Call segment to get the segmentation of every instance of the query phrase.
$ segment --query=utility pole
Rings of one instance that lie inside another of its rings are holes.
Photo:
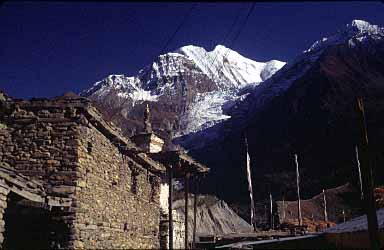
[[[359,152],[360,158],[363,189],[364,196],[363,203],[365,206],[367,216],[369,236],[370,238],[370,246],[372,250],[379,250],[379,244],[378,223],[377,218],[375,201],[373,191],[373,179],[372,168],[370,159],[369,154],[369,149],[367,129],[363,99],[359,96],[357,99],[357,109],[359,124],[359,138],[358,136],[359,144]]]
[[[324,209],[324,221],[327,222],[328,222],[327,209],[326,198],[325,191],[323,188],[323,195]]]
[[[301,227],[302,223],[301,204],[300,195],[300,177],[299,172],[298,157],[296,153],[294,156],[295,160],[296,168],[297,191],[298,203],[298,218],[299,224]]]

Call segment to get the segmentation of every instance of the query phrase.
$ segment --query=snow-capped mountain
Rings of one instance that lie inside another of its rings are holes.
[[[356,47],[371,47],[373,50],[375,46],[374,44],[383,40],[384,36],[384,28],[374,25],[362,20],[353,20],[351,24],[347,24],[344,28],[340,30],[328,37],[323,38],[315,42],[310,48],[306,50],[292,61],[287,63],[285,67],[272,77],[259,86],[242,102],[237,105],[232,111],[228,112],[230,116],[244,117],[245,120],[252,118],[258,110],[263,110],[268,103],[275,97],[279,96],[290,88],[292,84],[309,72],[313,67],[317,66],[320,58],[327,50],[336,46],[344,46],[352,49]]]
[[[207,52],[204,48],[193,46],[185,46],[176,51],[184,55],[195,63],[202,72],[207,75],[216,83],[222,86],[223,89],[241,88],[251,83],[259,83],[267,79],[285,64],[281,61],[273,60],[266,62],[257,62],[244,57],[235,51],[229,49],[221,45],[217,45],[213,51]]]
[[[356,180],[355,146],[359,141],[359,129],[355,107],[357,95],[363,97],[367,118],[370,148],[375,160],[375,180],[384,182],[384,171],[378,167],[384,164],[383,152],[384,144],[384,67],[384,28],[359,20],[354,20],[339,31],[316,42],[264,82],[252,89],[244,99],[233,104],[226,112],[231,117],[222,123],[197,133],[177,138],[177,142],[187,148],[194,157],[211,167],[210,176],[206,182],[206,189],[229,200],[247,196],[246,178],[245,174],[245,157],[244,134],[247,135],[254,181],[255,196],[264,197],[271,192],[277,196],[285,194],[295,200],[295,169],[293,154],[297,153],[302,173],[302,187],[308,197],[319,192],[328,185],[340,185]],[[232,188],[235,185],[244,188],[233,194]]]
[[[120,125],[127,120],[139,120],[133,127],[140,129],[141,110],[144,102],[150,102],[154,108],[154,122],[155,128],[165,131],[176,130],[172,136],[183,135],[209,127],[230,117],[224,112],[223,105],[227,103],[232,103],[242,97],[237,94],[249,85],[257,85],[267,79],[283,66],[284,62],[273,60],[266,62],[257,62],[247,58],[232,50],[221,45],[216,46],[211,52],[199,47],[190,45],[182,47],[171,53],[161,55],[151,64],[140,70],[136,76],[111,75],[93,85],[90,89],[84,91],[80,94],[96,101],[111,117],[107,117]]]

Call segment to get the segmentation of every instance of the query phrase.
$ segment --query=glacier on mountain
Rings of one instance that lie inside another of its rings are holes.
[[[193,76],[203,75],[210,79],[215,85],[211,91],[204,91],[193,96],[193,100],[181,116],[182,130],[175,133],[176,136],[183,135],[209,127],[231,117],[223,112],[223,105],[228,102],[233,102],[241,98],[240,91],[250,85],[257,85],[269,78],[286,63],[277,60],[273,60],[266,62],[257,62],[244,57],[238,53],[222,45],[218,45],[211,51],[207,51],[203,48],[197,46],[190,45],[179,48],[175,51],[159,56],[154,62],[140,70],[136,76],[115,75],[111,75],[102,80],[97,82],[89,89],[80,93],[85,96],[89,96],[98,101],[102,101],[107,95],[114,95],[119,104],[126,103],[132,106],[132,107],[145,101],[156,102],[163,96],[175,94],[176,84],[184,84],[179,80],[175,80],[182,74],[188,73]],[[195,84],[199,84],[198,79]]]
[[[219,84],[224,85],[224,88],[240,88],[251,83],[259,83],[265,80],[282,67],[285,63],[280,61],[274,60],[267,62],[257,62],[244,57],[235,51],[229,49],[222,45],[217,45],[213,51],[208,52],[203,48],[195,46],[189,45],[176,50],[180,53],[186,56],[197,64],[200,69],[213,80]]]

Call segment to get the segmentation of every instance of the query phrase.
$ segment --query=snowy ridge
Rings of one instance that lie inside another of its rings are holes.
[[[361,20],[353,20],[350,25],[348,23],[344,29],[328,37],[323,38],[320,40],[315,42],[309,49],[304,51],[304,53],[312,53],[325,48],[329,46],[334,45],[340,44],[348,42],[351,47],[355,46],[356,42],[363,42],[369,38],[376,39],[382,39],[384,36],[384,28],[382,28],[377,25],[373,25],[365,21]]]
[[[189,45],[190,46],[185,46],[176,51],[183,54],[196,63],[199,68],[214,81],[220,84],[227,85],[228,88],[234,87],[235,88],[240,88],[250,83],[259,83],[267,79],[285,64],[284,62],[274,60],[267,62],[257,62],[244,57],[235,51],[229,49],[221,45],[216,46],[213,51],[208,52],[204,49],[200,47]],[[232,85],[228,85],[229,82]]]
[[[81,95],[88,96],[95,93],[97,94],[93,96],[99,101],[103,100],[103,98],[112,93],[115,92],[117,97],[124,99],[130,98],[132,101],[132,105],[135,105],[136,102],[151,101],[157,101],[158,95],[152,95],[151,91],[147,91],[141,88],[138,80],[134,77],[129,77],[122,75],[111,75],[103,80],[95,83],[92,88],[82,92]]]
[[[264,108],[274,97],[279,95],[288,89],[294,81],[304,75],[318,59],[325,49],[331,46],[343,44],[353,47],[359,44],[365,45],[363,44],[370,39],[377,40],[384,38],[384,29],[376,25],[372,25],[365,21],[359,20],[353,20],[351,24],[347,24],[343,29],[330,36],[317,41],[309,48],[291,62],[287,63],[284,67],[271,77],[265,81],[262,85],[256,87],[254,91],[249,96],[238,108],[234,109],[230,112],[230,116],[236,116],[245,122],[251,115]]]
[[[244,57],[238,53],[218,44],[213,51],[207,51],[201,47],[189,45],[180,48],[174,52],[161,55],[152,63],[139,71],[137,76],[111,75],[102,80],[95,83],[90,89],[84,91],[80,94],[100,102],[111,97],[120,105],[128,105],[132,108],[136,105],[145,101],[156,102],[163,96],[170,98],[177,95],[179,89],[198,88],[205,84],[201,79],[205,77],[213,82],[214,86],[209,85],[201,88],[211,90],[199,92],[193,95],[193,101],[189,103],[181,117],[182,131],[176,131],[176,135],[183,135],[204,129],[229,118],[223,111],[223,104],[239,100],[238,92],[246,86],[259,84],[270,77],[283,66],[284,62],[273,60],[266,62],[257,62]],[[186,77],[193,79],[195,87],[189,86]]]

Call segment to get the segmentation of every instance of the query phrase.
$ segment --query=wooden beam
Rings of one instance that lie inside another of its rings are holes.
[[[357,108],[359,127],[359,131],[360,133],[358,138],[359,142],[359,149],[360,163],[362,178],[364,198],[363,197],[368,223],[368,229],[370,240],[370,246],[372,250],[378,250],[379,248],[378,219],[377,221],[376,206],[373,191],[373,184],[372,161],[370,160],[369,153],[367,128],[365,116],[365,112],[363,100],[360,96],[357,99]]]
[[[196,223],[197,215],[197,199],[198,195],[199,185],[198,181],[199,181],[198,177],[195,177],[194,180],[195,189],[194,196],[194,203],[193,218],[194,216],[193,223],[193,242],[193,249],[197,248],[196,247],[196,239],[195,241],[196,235],[196,231],[197,221]]]
[[[188,249],[188,211],[189,199],[188,201],[189,193],[189,181],[190,173],[186,173],[184,181],[184,185],[185,203],[185,237],[184,248],[187,249]]]
[[[172,212],[173,194],[173,170],[171,165],[167,170],[168,170],[168,180],[169,190],[168,205],[169,229],[169,249],[172,250],[173,248],[173,217]]]

